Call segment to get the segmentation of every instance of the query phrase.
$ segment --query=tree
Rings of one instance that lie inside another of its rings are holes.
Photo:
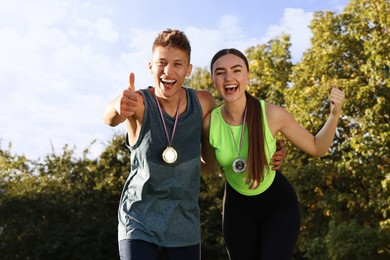
[[[87,156],[89,147],[85,150],[84,155],[80,158],[75,157],[74,151],[65,146],[61,154],[52,153],[47,155],[42,162],[32,162],[32,171],[26,169],[22,164],[18,164],[24,171],[18,171],[16,177],[7,179],[2,186],[2,195],[0,199],[0,254],[3,259],[113,259],[118,258],[117,233],[117,203],[119,199],[121,189],[129,167],[128,156],[122,156],[125,148],[123,137],[114,137],[99,159],[90,160]],[[9,169],[16,166],[15,162],[5,160],[10,154],[3,152],[1,157],[2,161],[1,168]]]
[[[295,150],[289,153],[289,167],[285,169],[297,190],[301,201],[304,219],[298,250],[303,252],[311,259],[316,259],[319,255],[332,259],[363,259],[367,256],[389,256],[389,182],[389,104],[390,90],[389,74],[390,62],[388,51],[390,47],[390,17],[390,3],[385,0],[380,1],[368,0],[364,1],[352,0],[340,16],[330,12],[316,12],[310,27],[313,33],[312,46],[305,54],[301,62],[295,65],[291,77],[292,87],[286,91],[285,96],[288,110],[293,113],[300,123],[314,133],[318,131],[327,118],[329,103],[325,102],[331,86],[335,84],[345,91],[347,99],[343,108],[343,115],[338,128],[334,144],[328,155],[321,159],[311,159]]]
[[[251,79],[251,83],[248,91],[253,95],[261,99],[265,99],[269,102],[275,104],[284,105],[284,91],[288,86],[289,77],[292,68],[291,55],[289,49],[291,45],[290,40],[290,35],[282,34],[281,36],[271,39],[267,44],[263,44],[251,47],[246,50],[246,54],[250,65]]]

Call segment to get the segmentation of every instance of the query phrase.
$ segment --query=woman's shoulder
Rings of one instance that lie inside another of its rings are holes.
[[[276,114],[279,113],[283,113],[284,110],[285,112],[284,108],[278,105],[273,104],[266,101],[264,101],[265,111],[266,109],[267,116],[267,118],[269,113],[271,117],[273,115],[276,113]]]
[[[275,133],[281,129],[281,128],[294,122],[294,119],[290,113],[283,107],[278,105],[272,104],[267,102],[265,105],[266,109],[267,120],[270,128],[271,128],[273,133]]]

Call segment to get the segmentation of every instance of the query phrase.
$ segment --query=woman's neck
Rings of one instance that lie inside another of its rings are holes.
[[[226,123],[230,124],[231,125],[241,125],[243,120],[243,117],[245,112],[246,104],[246,99],[245,102],[225,102],[221,109],[222,109],[222,113]]]

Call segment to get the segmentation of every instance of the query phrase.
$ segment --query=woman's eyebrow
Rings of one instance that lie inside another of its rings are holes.
[[[242,68],[243,66],[239,64],[232,66],[231,69],[238,68],[238,67]]]
[[[242,68],[243,66],[239,64],[235,65],[234,65],[229,68],[234,69],[239,67]],[[223,67],[219,67],[217,68],[213,71],[224,70],[226,69]]]

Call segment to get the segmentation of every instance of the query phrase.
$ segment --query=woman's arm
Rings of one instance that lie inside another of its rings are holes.
[[[333,142],[337,124],[341,114],[341,110],[344,99],[344,92],[336,88],[333,88],[330,95],[330,100],[331,112],[326,122],[319,132],[314,136],[304,128],[298,124],[296,120],[284,109],[278,106],[272,105],[267,103],[267,120],[269,114],[270,118],[269,123],[272,133],[275,134],[280,131],[292,144],[307,153],[315,157],[320,157],[325,155]]]

